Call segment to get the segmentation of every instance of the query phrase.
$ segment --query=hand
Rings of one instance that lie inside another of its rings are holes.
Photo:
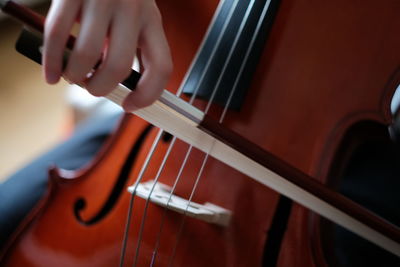
[[[169,78],[172,68],[172,61],[162,25],[160,14],[154,0],[53,0],[46,22],[45,27],[43,61],[45,78],[48,83],[53,84],[58,82],[61,76],[73,83],[84,84],[86,89],[95,96],[103,96],[109,93],[122,81],[129,75],[136,51],[139,47],[142,67],[142,77],[135,91],[126,98],[123,106],[126,111],[131,111],[152,104],[160,95]],[[62,59],[68,37],[75,22],[80,17],[80,30],[73,50],[63,74],[62,65]],[[100,58],[103,52],[102,64],[89,79],[87,76]]]

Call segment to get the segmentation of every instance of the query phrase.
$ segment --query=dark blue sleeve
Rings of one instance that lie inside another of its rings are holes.
[[[121,114],[100,118],[92,118],[83,123],[78,127],[71,138],[35,160],[31,163],[13,175],[2,184],[0,184],[0,248],[24,217],[33,207],[45,192],[47,187],[48,173],[49,166],[57,166],[65,169],[74,170],[79,168],[90,161],[116,126]]]

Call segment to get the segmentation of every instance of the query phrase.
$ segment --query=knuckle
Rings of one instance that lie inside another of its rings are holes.
[[[88,49],[81,49],[74,51],[75,53],[74,58],[78,60],[81,65],[90,65],[88,64],[94,65],[99,56],[97,54],[94,50]]]
[[[162,17],[161,13],[157,7],[155,5],[155,8],[153,8],[151,13],[153,16],[153,20],[154,18],[157,22],[162,23]]]
[[[104,8],[109,9],[113,7],[111,6],[115,3],[114,2],[113,0],[96,0],[96,5],[100,6]]]
[[[149,106],[155,102],[156,98],[148,96],[143,96],[145,97],[142,97],[138,103],[137,107],[142,108]]]
[[[113,79],[117,80],[121,80],[125,78],[129,75],[130,71],[129,65],[130,64],[125,64],[122,62],[116,62],[114,63],[109,63],[106,68],[107,70],[108,75]]]
[[[173,64],[171,60],[167,59],[168,60],[165,60],[157,62],[155,67],[156,71],[160,76],[158,77],[161,77],[166,80],[168,80],[172,73],[173,69]]]
[[[79,75],[77,72],[73,71],[66,71],[64,75],[65,78],[70,82],[76,84],[82,84],[84,82],[85,78],[83,75]]]
[[[142,94],[139,102],[139,107],[144,107],[152,105],[159,97],[161,95],[162,91],[163,90],[151,90],[153,91],[148,91],[144,94]]]
[[[145,106],[153,104],[160,96],[162,92],[163,91],[156,91],[158,92],[152,92],[154,93],[150,95],[145,99],[144,103],[147,105]]]
[[[45,37],[47,40],[56,41],[62,38],[62,32],[59,26],[55,24],[50,24],[47,26],[45,26]]]
[[[133,15],[135,15],[139,14],[142,9],[144,2],[143,0],[119,0],[119,6],[129,13],[132,13],[133,11]]]
[[[150,19],[151,22],[154,23],[162,25],[162,15],[160,11],[155,3],[152,3],[150,6],[149,11],[148,9],[147,15]]]
[[[82,71],[77,68],[76,65],[72,64],[69,64],[63,76],[70,82],[76,84],[81,85],[85,82],[86,78],[86,73],[82,73]]]
[[[89,93],[93,95],[93,96],[100,97],[107,95],[107,90],[97,85],[88,84],[85,88],[87,89]]]
[[[111,4],[109,3],[113,1],[108,0],[96,0],[96,4],[99,5],[106,5]]]
[[[172,74],[173,70],[173,64],[172,60],[165,60],[167,61],[163,61],[162,69],[165,75],[168,77]]]
[[[121,0],[121,2],[130,3],[130,4],[134,4],[135,7],[140,7],[144,5],[147,1],[143,0],[133,0],[135,1],[129,0]]]

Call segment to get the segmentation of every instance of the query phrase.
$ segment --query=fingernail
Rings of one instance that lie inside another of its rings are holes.
[[[132,104],[126,104],[128,105],[123,105],[123,108],[125,112],[130,113],[131,113],[139,109],[139,108]]]
[[[135,111],[139,109],[139,108],[129,101],[128,97],[123,101],[122,106],[125,112],[130,113]]]
[[[59,76],[54,73],[49,72],[51,73],[46,73],[46,79],[47,83],[52,84],[54,84],[58,82],[59,78]]]

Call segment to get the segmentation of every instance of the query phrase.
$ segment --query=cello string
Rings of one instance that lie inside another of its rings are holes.
[[[154,184],[150,194],[150,197],[154,188],[155,184],[156,183],[157,183],[158,178],[157,177],[156,181]],[[191,102],[193,102],[194,96],[195,98],[196,93],[192,96]],[[221,80],[221,75],[220,78],[218,82],[216,87],[217,87]],[[216,90],[214,90],[212,98],[214,97],[215,93]],[[164,164],[163,162],[162,166],[164,165],[166,161],[164,159]],[[210,103],[207,108],[207,111],[210,106]],[[225,64],[224,70],[225,70],[226,69],[226,65]],[[167,158],[169,155],[169,153],[167,153]],[[231,51],[231,55],[233,50],[233,48]],[[198,88],[196,88],[196,92],[198,90]],[[195,190],[196,186],[193,190],[194,192]],[[231,57],[231,56],[232,55],[228,56]],[[138,253],[135,254],[138,255]],[[204,72],[203,75],[204,77]],[[207,157],[208,159],[208,154]],[[147,200],[148,201],[149,197]],[[143,229],[142,226],[141,228]],[[224,72],[226,71],[224,71],[222,71]],[[143,218],[145,218],[144,216]],[[205,160],[206,162],[206,159]],[[143,227],[143,224],[142,225]]]
[[[131,204],[128,211],[128,219],[126,224],[123,245],[123,252],[122,252],[120,261],[122,266],[125,257],[126,249],[126,244],[128,237],[128,229],[130,228],[132,213],[133,205]],[[135,192],[137,188],[138,184],[139,184],[143,177],[144,171],[138,176],[136,183],[136,185],[133,191]],[[149,153],[149,160],[147,161],[147,165],[148,163],[152,157],[154,153],[154,149],[153,151]],[[183,87],[182,87],[178,90],[177,95],[179,96],[181,95]],[[139,238],[138,241],[139,246],[137,250],[137,253],[140,247],[141,239],[141,238]],[[198,89],[197,89],[192,98],[193,100],[197,93]],[[147,203],[151,195],[151,193],[146,201],[146,204],[149,204]],[[217,8],[217,12],[220,9],[222,5],[218,5],[220,6]],[[159,138],[158,138],[153,145],[159,141]],[[212,53],[214,55],[215,53],[215,49]],[[136,259],[134,264],[136,265],[137,259]],[[133,193],[132,195],[132,199],[134,197]],[[220,40],[219,38],[218,42],[219,44]],[[144,219],[147,216],[143,216]],[[145,222],[142,222],[142,226],[143,224]],[[223,0],[221,3],[224,2]],[[133,202],[133,200],[130,201]],[[135,254],[138,255],[138,253]],[[175,141],[175,136],[174,139]]]
[[[188,79],[194,68],[195,63],[198,61],[201,55],[201,51],[205,46],[207,41],[211,34],[213,27],[216,23],[218,16],[221,12],[225,3],[233,0],[220,0],[220,1],[214,13],[212,20],[211,20],[203,39],[189,67],[187,72],[182,80],[183,81],[177,91],[176,96],[180,97],[182,95],[184,88],[184,86],[188,80]],[[210,54],[209,58],[213,58],[214,56],[216,51],[212,51]],[[233,5],[234,4],[232,4],[231,9]]]
[[[238,30],[238,34],[236,35],[231,48],[228,55],[217,81],[212,91],[212,93],[209,101],[208,102],[204,113],[207,114],[210,108],[218,90],[220,84],[224,76],[228,66],[231,61],[234,52],[238,44],[239,40],[243,33],[244,28],[249,19],[249,17],[250,13],[253,8],[255,1],[256,0],[251,0],[246,10],[246,12]],[[240,75],[241,74],[239,74],[236,79],[237,81],[240,76]],[[240,65],[243,66],[244,64]],[[227,106],[224,107],[227,108]],[[230,104],[229,102],[228,105]]]
[[[234,0],[233,4],[229,11],[228,17],[224,23],[220,34],[217,39],[216,44],[213,48],[211,55],[208,59],[204,70],[199,79],[200,79],[190,99],[189,103],[192,104],[196,97],[198,93],[201,84],[210,65],[216,53],[218,47],[221,42],[223,35],[226,31],[228,25],[232,18],[234,10],[235,10],[239,0]],[[139,231],[136,249],[136,253],[135,253],[133,266],[136,266],[141,245],[143,227]],[[142,179],[144,174],[143,172],[142,176],[138,176],[134,191],[136,190],[138,185]],[[144,225],[145,219],[147,215],[147,208],[145,213],[143,214],[142,219],[141,225]],[[150,200],[153,191],[152,190],[146,199],[146,207]],[[179,97],[183,92],[182,87],[178,90],[177,96]],[[126,227],[129,229],[131,221],[129,221]],[[159,168],[164,169],[163,163]],[[165,165],[166,160],[167,159],[163,160]],[[165,155],[166,159],[169,156]],[[149,157],[152,158],[153,154]],[[153,187],[157,184],[154,183]],[[174,137],[174,141],[175,139],[177,137]],[[191,147],[189,149],[191,152]],[[131,213],[131,211],[128,212]],[[126,238],[128,237],[123,237]]]
[[[207,153],[202,163],[202,165],[200,169],[196,178],[196,180],[188,200],[188,203],[190,203],[194,195],[196,189],[200,180],[200,176],[201,177],[208,159],[209,158],[209,154]],[[175,256],[178,242],[176,242],[172,252],[168,266],[172,266]],[[183,231],[183,228],[186,216],[187,215],[184,215],[183,219],[181,221],[178,232],[177,236],[177,240],[180,237]],[[186,214],[190,204],[188,204],[185,209],[184,213]]]
[[[251,51],[253,47],[257,37],[258,36],[269,7],[271,0],[268,0],[265,4],[259,19],[255,30],[248,48],[245,55],[244,59],[239,71],[239,75],[236,76],[235,82],[232,89],[220,118],[219,123],[222,123],[227,113],[228,108],[231,102],[238,85],[239,79],[243,72],[245,66],[247,62]],[[183,219],[182,219],[176,242],[175,243],[169,266],[172,266],[173,261],[175,257],[176,250],[183,231],[183,229],[185,222],[186,214],[189,206],[191,202],[191,198],[190,197],[184,215]],[[208,160],[209,154],[207,153],[205,158],[200,172],[196,180],[195,185],[191,193],[191,197],[194,195],[198,183],[201,178],[201,174],[205,165],[206,161]],[[206,111],[208,111],[211,101],[208,104]],[[213,144],[211,148],[212,151]]]
[[[133,211],[134,198],[137,187],[143,177],[145,172],[148,167],[152,157],[158,145],[162,135],[163,132],[164,131],[160,129],[152,145],[138,176],[138,179],[136,180],[134,189],[132,193],[131,192],[130,200],[125,227],[122,245],[119,266],[122,267],[124,264],[124,262],[129,234],[130,225],[132,220],[132,209]]]
[[[126,248],[127,248],[127,244],[129,232],[129,227],[132,216],[132,210],[134,201],[134,197],[133,194],[131,194],[129,202],[128,213],[126,219],[125,227],[124,232],[122,247],[120,256],[120,260],[119,267],[123,267],[124,263]]]
[[[200,49],[198,49],[198,51],[190,67],[189,66],[189,70],[186,74],[181,85],[176,94],[179,98],[183,92],[183,87],[190,73],[193,68],[194,64],[198,59],[200,55],[201,48],[204,47],[207,38],[210,34],[212,27],[215,23],[217,19],[217,15],[214,15],[210,23],[211,27],[208,27],[205,37],[200,45]],[[221,11],[223,6],[227,0],[221,0],[216,9],[215,14],[219,14]],[[214,49],[211,54],[210,59],[214,57],[216,51]],[[126,228],[130,228],[129,227],[131,220],[128,220],[127,223]],[[159,139],[155,139],[155,140],[153,144],[154,147],[154,143],[158,143]],[[141,181],[141,176],[138,176],[137,181]],[[131,214],[131,208],[129,208],[128,213]],[[150,158],[152,157],[154,152],[150,154]],[[219,44],[220,40],[220,39],[216,40]],[[137,187],[135,187],[134,189],[134,193],[135,191]],[[123,245],[124,249],[127,245]],[[125,256],[125,252],[121,254]],[[235,6],[236,5],[238,0],[236,0]],[[194,95],[197,94],[197,90],[194,94]],[[128,230],[124,232],[128,233]],[[124,236],[124,239],[128,238]],[[123,243],[125,244],[125,240]]]
[[[160,176],[163,170],[164,170],[165,164],[167,160],[168,159],[174,145],[176,139],[173,139],[167,150],[167,151],[159,168],[155,177],[154,182],[150,190],[149,195],[146,200],[144,209],[143,213],[144,215],[141,222],[138,237],[139,241],[142,237],[143,231],[145,223],[145,219],[147,212],[150,201],[149,200],[152,194]],[[137,246],[134,258],[134,266],[136,266],[136,263],[138,259],[140,246]],[[138,182],[137,185],[139,184]]]
[[[207,114],[215,97],[218,90],[219,86],[226,71],[228,64],[231,60],[236,47],[241,36],[250,14],[250,12],[253,8],[255,2],[256,1],[252,0],[248,6],[246,12],[239,28],[238,33],[235,38],[232,46],[227,57],[227,59],[224,65],[217,81],[212,91],[212,94],[205,110],[206,115]],[[159,230],[157,235],[157,239],[155,247],[153,251],[152,260],[151,266],[153,266],[159,247],[162,230],[163,230],[164,222],[167,212],[167,208],[164,208],[164,210]],[[167,201],[166,207],[168,207],[172,197],[176,185],[180,179],[179,175],[175,182],[172,190]],[[194,183],[196,184],[192,191],[191,195],[193,196],[196,186],[197,188],[198,180]],[[203,161],[203,167],[207,161],[208,153]],[[190,204],[188,204],[184,213],[185,215]],[[173,256],[176,250],[176,246],[173,251]],[[181,168],[182,170],[186,163],[184,163]],[[190,196],[189,203],[192,201]],[[181,232],[182,228],[178,231]]]
[[[153,251],[152,257],[151,264],[150,266],[154,266],[155,261],[160,243],[160,240],[163,227],[164,223],[167,213],[168,209],[167,208],[171,200],[173,194],[170,194],[168,200],[167,199],[167,204],[163,211],[163,213],[160,225],[160,229],[158,233],[155,248]],[[183,163],[180,168],[176,179],[171,189],[171,192],[174,192],[183,172],[184,168],[194,146],[190,146],[186,153]]]
[[[213,48],[212,53],[208,60],[207,61],[203,72],[202,73],[194,91],[190,99],[189,103],[192,104],[196,98],[201,85],[211,64],[213,60],[212,60],[215,56],[216,52],[220,45],[223,37],[226,31],[228,26],[232,19],[234,11],[235,11],[239,0],[235,0],[234,4],[232,6],[230,11],[228,15],[228,18],[223,25],[221,32],[217,39],[216,44]]]
[[[244,28],[249,19],[250,13],[254,6],[255,0],[251,0],[247,8],[240,25],[236,36],[231,47],[228,55],[217,81],[214,87],[208,104],[205,109],[205,114],[207,114],[209,110],[219,88],[219,86],[226,72],[228,65],[231,61],[234,52],[238,44],[239,40],[243,33]],[[156,245],[153,251],[152,262],[151,266],[153,266],[159,245],[167,209],[173,195],[175,186],[177,183],[180,177],[175,180],[174,186],[170,193],[162,218],[159,231],[157,237]],[[209,156],[208,152],[203,160],[202,166],[196,180],[189,199],[188,204],[185,208],[184,214],[187,214],[188,207],[189,207],[193,196],[202,173],[205,165]],[[172,255],[174,255],[177,247],[175,247]],[[183,169],[186,162],[180,167]],[[179,233],[183,230],[180,228]],[[199,84],[196,89],[196,91],[199,87]],[[228,104],[229,107],[229,101]],[[189,148],[192,149],[192,147]]]
[[[239,73],[236,78],[233,86],[233,90],[231,91],[226,105],[220,118],[219,123],[222,123],[226,115],[229,106],[232,100],[234,94],[237,88],[239,82],[239,78],[242,74],[244,70],[244,68],[249,58],[250,54],[250,53],[260,31],[265,17],[266,15],[271,2],[271,0],[267,0],[267,1],[263,9],[255,30],[255,34],[253,35],[250,43],[249,46],[250,49],[247,50],[243,61],[244,61],[245,64],[242,64],[240,68]]]

